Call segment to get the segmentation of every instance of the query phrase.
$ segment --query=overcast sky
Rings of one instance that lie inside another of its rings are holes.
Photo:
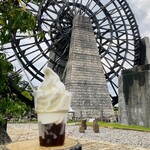
[[[128,2],[131,9],[134,15],[138,25],[139,25],[139,29],[141,37],[142,39],[145,35],[146,36],[150,38],[150,0],[125,0]]]
[[[145,35],[146,36],[150,38],[150,0],[126,0],[129,4],[131,9],[135,16],[137,23],[139,26],[140,34],[142,39]]]

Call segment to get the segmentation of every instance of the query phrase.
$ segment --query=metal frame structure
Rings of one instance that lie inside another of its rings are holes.
[[[137,23],[131,10],[128,4],[125,0],[59,0],[55,1],[43,0],[41,4],[39,5],[33,3],[26,3],[26,8],[38,18],[37,25],[33,31],[33,35],[29,36],[25,34],[16,33],[10,47],[14,50],[14,54],[9,55],[8,60],[12,62],[16,60],[15,56],[19,59],[24,69],[28,71],[31,81],[37,80],[41,82],[43,79],[43,75],[42,70],[47,63],[59,76],[62,80],[65,76],[65,68],[68,58],[69,48],[71,39],[72,25],[72,21],[75,15],[82,15],[86,16],[90,18],[93,26],[93,30],[99,51],[99,54],[103,68],[106,79],[108,83],[109,88],[111,97],[116,97],[118,94],[118,83],[117,81],[122,69],[132,68],[134,65],[138,65],[140,56],[139,46],[140,36]],[[22,68],[18,68],[18,73],[22,72]],[[7,47],[3,49],[7,52],[9,48]]]

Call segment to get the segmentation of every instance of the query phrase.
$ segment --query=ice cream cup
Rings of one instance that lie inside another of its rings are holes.
[[[70,105],[71,98],[71,94],[70,92],[66,90],[65,86],[61,81],[58,75],[51,69],[47,67],[43,70],[44,74],[44,81],[43,81],[38,89],[35,93],[35,112],[36,110],[38,116],[39,136],[40,146],[50,147],[51,146],[60,146],[64,144],[65,138],[65,128],[67,119],[67,115]]]
[[[38,120],[39,136],[39,140],[40,146],[48,147],[53,146],[60,146],[64,144],[65,138],[65,129],[67,118],[67,112],[57,112],[53,113],[49,112],[51,113],[38,113]]]

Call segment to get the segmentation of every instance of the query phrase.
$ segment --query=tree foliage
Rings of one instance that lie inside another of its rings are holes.
[[[20,115],[23,114],[24,111],[27,110],[28,106],[20,98],[16,93],[20,93],[22,96],[21,98],[26,97],[27,100],[29,101],[33,100],[33,97],[27,89],[32,89],[28,86],[30,85],[26,86],[22,86],[22,83],[26,83],[26,85],[27,85],[27,82],[25,81],[21,81],[21,76],[17,74],[13,71],[13,67],[11,63],[7,61],[6,56],[5,54],[1,53],[0,54],[0,91],[0,114],[6,117],[6,116],[10,118],[14,116]],[[17,92],[15,92],[16,90]]]
[[[21,114],[30,106],[33,107],[33,97],[31,93],[31,89],[29,85],[26,81],[22,81],[22,77],[15,72],[14,73],[13,67],[11,63],[7,61],[6,56],[5,54],[1,53],[0,54],[0,105],[0,116],[6,117],[6,116],[10,118]],[[0,0],[0,45],[2,45],[11,41],[13,37],[13,35],[17,32],[22,33],[26,33],[30,34],[34,29],[36,25],[37,18],[30,12],[25,8],[25,3],[30,3],[31,0]],[[42,1],[40,0],[32,0],[32,2],[39,3]]]
[[[24,4],[23,1],[19,0],[1,0],[0,3],[0,40],[1,44],[3,44],[8,43],[11,39],[13,34],[14,34],[19,31],[21,33],[28,33],[34,29],[36,24],[36,17],[27,10],[26,9]],[[25,3],[28,3],[32,0],[24,0]],[[42,0],[34,0],[35,3],[38,3]]]
[[[16,98],[18,97],[15,96],[15,94],[13,98],[8,96],[0,100],[0,113],[4,118],[7,117],[5,118],[19,117],[19,116],[24,114],[24,112],[28,110],[28,109],[27,105],[20,100]]]
[[[1,84],[0,89],[0,95],[1,97],[5,97],[7,93],[10,93],[10,89],[8,85],[7,87],[9,81],[8,78],[8,76],[12,74],[13,72],[13,68],[12,64],[7,61],[6,60],[6,56],[2,53],[0,53],[0,86]]]

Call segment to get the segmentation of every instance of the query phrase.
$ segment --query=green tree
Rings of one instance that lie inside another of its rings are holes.
[[[0,89],[0,97],[2,98],[7,96],[7,93],[10,93],[10,87],[8,85],[8,81],[9,83],[8,76],[6,75],[11,75],[13,72],[13,68],[12,64],[7,61],[6,62],[6,58],[5,54],[1,53],[0,54],[0,86],[1,84]]]
[[[37,18],[27,10],[26,9],[24,4],[23,1],[26,3],[28,3],[32,0],[22,0],[24,1],[18,0],[1,0],[0,3],[0,40],[1,44],[4,44],[9,42],[12,38],[13,34],[17,33],[15,32],[25,33],[29,33],[34,29],[36,24],[36,20]],[[39,3],[42,1],[40,0],[34,0],[35,3]]]
[[[5,54],[1,53],[0,54],[0,92],[0,113],[3,117],[7,117],[10,118],[15,116],[22,115],[28,108],[27,104],[29,103],[23,103],[29,101],[29,102],[33,100],[33,96],[27,91],[27,87],[21,87],[23,86],[19,84],[23,81],[21,81],[21,76],[20,76],[15,72],[13,71],[13,67],[11,63],[7,61]],[[28,83],[24,81],[26,84]],[[22,97],[20,96],[21,94],[22,96]]]

